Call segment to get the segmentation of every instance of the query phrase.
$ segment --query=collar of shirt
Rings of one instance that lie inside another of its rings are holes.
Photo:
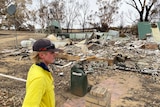
[[[47,66],[42,62],[35,64],[37,65],[43,68],[43,69],[48,71],[49,72],[50,72]]]

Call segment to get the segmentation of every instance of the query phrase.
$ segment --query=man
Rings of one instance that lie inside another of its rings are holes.
[[[33,44],[33,48],[32,59],[34,63],[30,68],[28,73],[26,85],[26,94],[23,103],[22,107],[55,107],[55,100],[54,85],[54,81],[51,73],[48,68],[48,65],[54,62],[56,53],[61,51],[60,49],[56,49],[54,44],[49,40],[45,39],[39,39]]]

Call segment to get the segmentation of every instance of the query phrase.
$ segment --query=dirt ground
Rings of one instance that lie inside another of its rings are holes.
[[[114,69],[107,69],[102,72],[98,71],[92,74],[88,74],[88,81],[90,85],[93,85],[100,84],[108,88],[111,93],[111,107],[159,107],[160,105],[160,83],[155,82],[152,76],[150,75],[142,74],[135,72],[130,72]],[[31,62],[29,58],[30,57],[23,58],[23,60],[19,60],[22,58],[18,55],[14,56],[10,56],[6,55],[3,53],[1,53],[5,49],[11,50],[14,49],[20,49],[20,41],[23,40],[31,38],[36,39],[41,38],[47,36],[44,34],[32,33],[26,32],[4,31],[0,31],[0,53],[1,54],[0,59],[0,73],[3,74],[14,76],[20,78],[26,79],[28,70],[32,63]],[[0,107],[21,107],[25,93],[25,82],[20,81],[0,76]],[[69,85],[70,79],[70,67],[67,67],[63,69],[61,69],[54,67],[53,70],[53,74],[55,82],[55,88],[57,107],[64,107],[64,103],[73,99],[81,99],[81,97],[76,96],[72,94],[71,94]],[[58,74],[62,72],[64,73],[63,77]]]

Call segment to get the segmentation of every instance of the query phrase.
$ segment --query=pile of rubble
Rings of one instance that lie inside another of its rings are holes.
[[[57,37],[53,35],[49,35],[47,38],[51,40],[56,46],[58,48],[64,49],[64,53],[62,53],[58,54],[57,58],[54,64],[50,65],[50,68],[53,69],[55,75],[58,76],[61,81],[55,79],[56,91],[60,89],[66,89],[66,91],[69,84],[70,76],[70,70],[72,66],[78,63],[79,64],[84,68],[85,73],[90,74],[92,74],[91,80],[95,79],[97,75],[102,75],[106,73],[106,71],[110,71],[112,72],[116,70],[121,70],[124,72],[133,72],[150,75],[155,81],[156,82],[160,82],[160,78],[159,74],[160,70],[160,55],[159,44],[153,41],[143,40],[139,40],[135,37],[133,36],[119,37],[116,36],[110,39],[106,38],[103,34],[98,33],[94,33],[93,35],[88,38],[80,40],[63,39],[59,37]],[[17,49],[5,49],[2,51],[0,53],[1,54],[0,59],[3,58],[10,56],[15,56],[16,60],[30,60],[29,56],[32,52],[31,48],[33,44],[36,40],[32,39],[27,40],[21,41],[21,46]],[[15,97],[14,93],[13,95],[6,94],[10,92],[3,90],[4,89],[0,90],[0,96],[1,94],[0,100],[1,104],[8,105],[21,105],[22,101],[23,101],[23,97],[21,98]],[[62,93],[57,93],[62,95],[63,97],[67,99],[67,97],[61,94],[64,94]],[[25,84],[24,82],[22,87],[19,88],[25,88]],[[24,93],[23,91],[21,96],[24,96],[25,91]],[[6,102],[2,102],[5,101],[2,99],[7,99]],[[16,104],[12,103],[17,100]],[[99,82],[98,80],[95,82]]]
[[[159,73],[159,62],[160,64],[159,58],[158,58],[160,54],[159,50],[159,46],[156,42],[152,41],[142,40],[137,40],[136,38],[132,37],[117,37],[113,39],[109,40],[104,39],[103,35],[100,39],[96,39],[96,37],[91,37],[88,39],[83,40],[79,42],[75,42],[70,45],[67,44],[67,46],[63,47],[65,53],[59,55],[58,57],[61,58],[66,59],[70,61],[83,62],[91,62],[89,63],[83,63],[86,72],[94,72],[94,70],[99,69],[105,69],[104,70],[110,67],[113,69],[121,69],[127,71],[132,71],[147,74],[152,75],[157,77]]]
[[[51,40],[56,46],[58,48],[64,49],[64,53],[62,53],[58,54],[56,63],[60,63],[56,65],[62,68],[66,66],[71,66],[75,63],[83,62],[83,66],[85,70],[86,73],[88,73],[96,71],[100,69],[104,70],[109,68],[114,69],[118,69],[126,71],[130,71],[142,73],[151,75],[157,78],[159,77],[160,67],[159,68],[160,58],[159,60],[160,55],[159,46],[156,42],[152,41],[142,40],[137,40],[137,38],[132,36],[130,38],[129,36],[123,37],[115,37],[111,39],[106,39],[101,33],[101,35],[94,33],[95,34],[89,37],[91,38],[87,38],[83,40],[74,41],[70,39],[63,39],[59,37],[57,37],[53,35],[49,35],[47,38]],[[2,56],[0,57],[5,57],[9,55],[20,56],[18,59],[19,60],[25,59],[29,59],[29,56],[32,51],[31,48],[33,44],[36,41],[33,39],[29,39],[31,40],[27,40],[21,41],[21,49],[16,49],[8,51],[9,50],[5,50],[1,52]]]

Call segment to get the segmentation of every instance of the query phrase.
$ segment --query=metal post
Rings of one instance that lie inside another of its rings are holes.
[[[16,10],[16,5],[12,4],[7,8],[8,15],[9,14],[11,16],[13,16],[14,20],[15,28],[16,36],[15,34],[16,38],[16,42],[15,40],[16,44],[15,42],[16,46],[17,49],[17,37],[16,24],[16,20],[15,16]]]
[[[16,18],[14,14],[14,18],[15,30],[15,39],[16,37],[15,43],[15,47],[18,48],[18,44],[17,33],[16,22]]]

